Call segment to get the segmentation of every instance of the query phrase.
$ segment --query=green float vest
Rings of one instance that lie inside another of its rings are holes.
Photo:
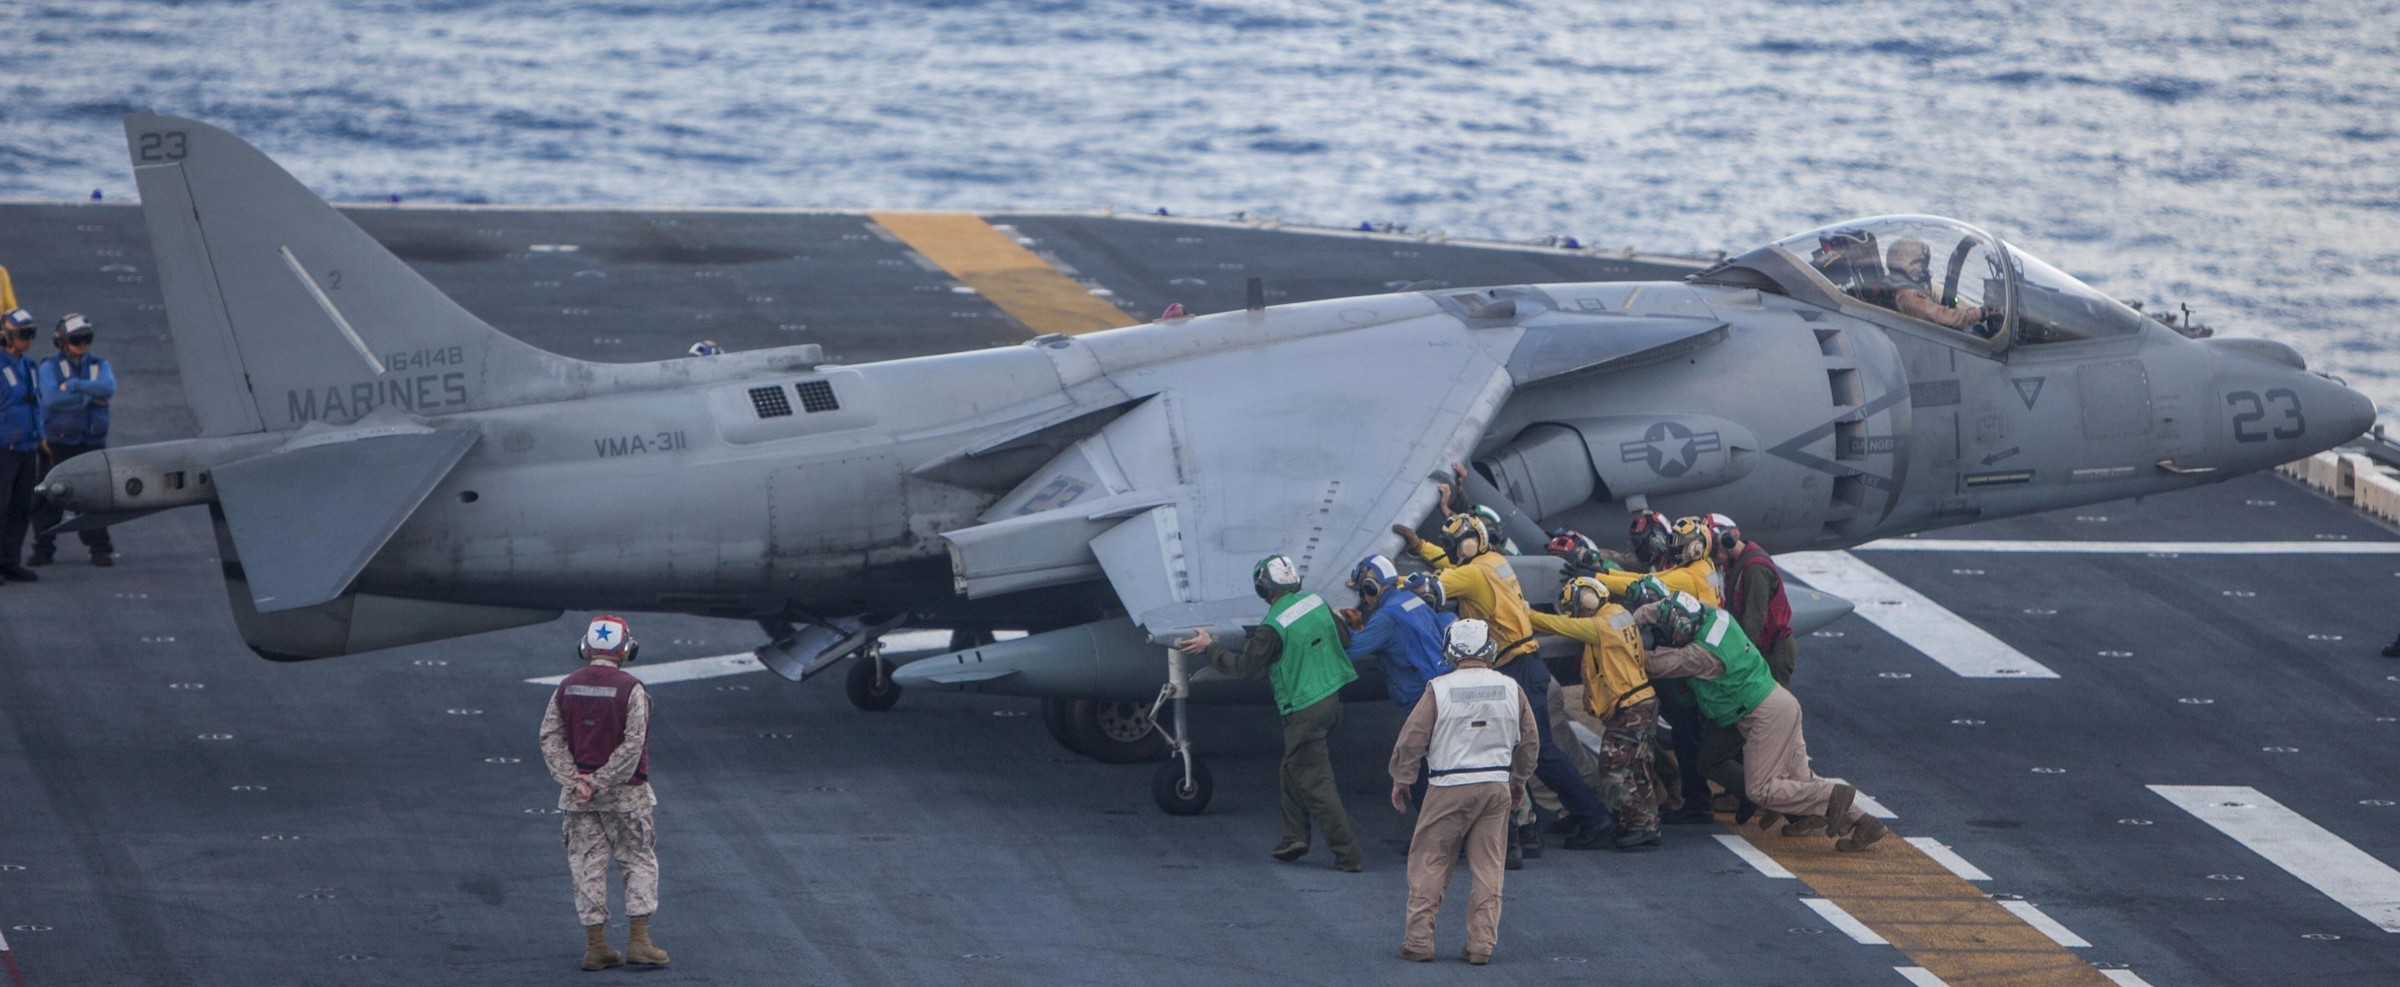
[[[1695,643],[1719,659],[1725,669],[1723,674],[1712,680],[1693,677],[1688,680],[1701,711],[1710,722],[1722,726],[1730,726],[1753,710],[1770,695],[1775,685],[1763,657],[1732,617],[1724,610],[1711,607]]]
[[[1269,675],[1280,713],[1288,715],[1325,699],[1358,677],[1354,666],[1344,650],[1331,608],[1315,593],[1295,593],[1271,605],[1266,619],[1282,639],[1282,650],[1279,659],[1269,667]]]

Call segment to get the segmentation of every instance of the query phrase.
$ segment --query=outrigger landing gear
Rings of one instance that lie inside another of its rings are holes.
[[[846,696],[855,707],[863,711],[878,712],[888,710],[899,701],[903,688],[891,678],[892,665],[883,657],[881,643],[876,643],[857,656],[846,673],[845,684]]]
[[[1171,758],[1159,766],[1153,777],[1153,798],[1163,811],[1172,815],[1196,815],[1203,811],[1213,794],[1213,780],[1206,765],[1198,760],[1188,739],[1186,707],[1189,687],[1184,655],[1176,649],[1168,647],[1169,678],[1151,707],[1150,718],[1155,724],[1162,705],[1170,707],[1173,714],[1173,730],[1166,736]]]

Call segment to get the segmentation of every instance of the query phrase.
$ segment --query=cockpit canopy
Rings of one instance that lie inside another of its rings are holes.
[[[2140,313],[2001,240],[1957,220],[1921,215],[1896,215],[1853,220],[1806,232],[1747,252],[1696,276],[1697,281],[1759,288],[1837,308],[1863,306],[1948,331],[1996,350],[2011,344],[2042,344],[2138,334],[2147,322]]]

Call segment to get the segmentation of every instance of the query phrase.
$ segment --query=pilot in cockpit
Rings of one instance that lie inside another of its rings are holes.
[[[1890,308],[1889,294],[1880,250],[1872,233],[1859,228],[1844,228],[1819,233],[1817,248],[1811,257],[1811,263],[1838,289],[1860,300]]]
[[[1892,243],[1886,256],[1889,307],[1905,315],[1949,328],[1988,338],[1993,330],[1985,307],[1943,305],[1933,298],[1929,275],[1930,249],[1923,239],[1903,236]]]

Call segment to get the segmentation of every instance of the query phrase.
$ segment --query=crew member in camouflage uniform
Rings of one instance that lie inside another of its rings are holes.
[[[557,804],[564,816],[562,840],[568,856],[577,908],[588,938],[581,968],[593,972],[629,962],[639,965],[666,965],[670,956],[649,941],[649,922],[657,906],[658,869],[652,811],[657,801],[648,782],[646,744],[651,706],[644,686],[620,667],[636,658],[639,649],[622,617],[604,615],[593,618],[578,649],[586,664],[563,680],[550,701],[540,731],[541,750],[551,775],[563,787]],[[608,862],[613,855],[622,873],[626,911],[631,926],[628,949],[622,955],[606,945]]]

